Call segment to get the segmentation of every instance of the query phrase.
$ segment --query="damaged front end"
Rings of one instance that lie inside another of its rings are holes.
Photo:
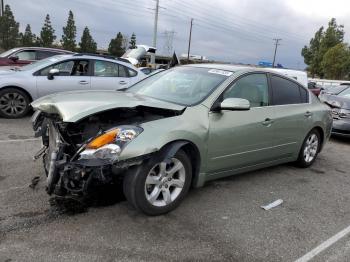
[[[64,122],[59,115],[55,114],[36,111],[32,119],[33,128],[37,137],[42,136],[43,148],[36,154],[35,159],[42,157],[44,167],[47,177],[47,192],[51,195],[76,197],[78,198],[88,196],[93,188],[96,186],[116,183],[123,179],[124,173],[131,167],[140,164],[151,157],[152,153],[135,157],[120,161],[119,156],[130,142],[143,132],[142,123],[159,119],[179,115],[179,111],[139,106],[134,108],[119,108],[95,114],[76,122]]]

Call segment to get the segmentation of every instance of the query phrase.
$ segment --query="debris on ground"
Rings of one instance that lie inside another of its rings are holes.
[[[283,202],[283,200],[281,199],[279,199],[267,205],[263,206],[260,207],[263,208],[265,210],[269,210],[282,204]]]
[[[30,188],[34,189],[39,182],[40,180],[40,176],[36,176],[34,177],[33,177],[30,184],[29,185]]]

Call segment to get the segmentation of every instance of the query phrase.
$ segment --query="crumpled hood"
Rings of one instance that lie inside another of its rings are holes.
[[[329,105],[335,107],[333,106],[337,107],[340,106],[340,108],[346,109],[350,110],[350,98],[338,96],[336,95],[327,94],[323,94],[321,98],[320,99]]]
[[[36,110],[39,110],[51,114],[58,114],[64,122],[76,122],[88,116],[104,111],[117,108],[133,108],[139,106],[144,106],[167,109],[179,111],[183,110],[185,107],[180,105],[174,104],[128,92],[111,91],[75,91],[58,93],[42,97],[31,103],[32,107]]]

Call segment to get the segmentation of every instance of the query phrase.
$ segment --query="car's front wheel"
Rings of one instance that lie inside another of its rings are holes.
[[[191,163],[188,157],[184,151],[179,150],[172,158],[155,163],[151,161],[129,171],[124,179],[124,193],[128,201],[137,209],[148,215],[159,215],[164,214],[176,208],[180,203],[188,192],[191,182],[192,174]]]
[[[296,163],[299,167],[307,167],[311,166],[316,159],[317,156],[320,150],[321,140],[320,134],[316,129],[312,129],[308,134],[304,140],[301,150],[300,150],[298,159]]]
[[[30,109],[30,100],[27,94],[24,92],[16,88],[5,88],[7,89],[0,90],[0,116],[4,117],[5,118],[20,118],[26,115]]]

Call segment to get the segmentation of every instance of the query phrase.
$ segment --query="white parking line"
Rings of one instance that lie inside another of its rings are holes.
[[[38,141],[41,139],[39,138],[29,138],[27,139],[16,139],[4,140],[0,140],[0,143],[4,143],[19,142],[34,141]]]
[[[324,242],[300,258],[295,261],[296,262],[305,262],[309,261],[320,253],[325,250],[332,245],[348,234],[350,233],[350,226],[348,226],[348,227],[344,229]]]

